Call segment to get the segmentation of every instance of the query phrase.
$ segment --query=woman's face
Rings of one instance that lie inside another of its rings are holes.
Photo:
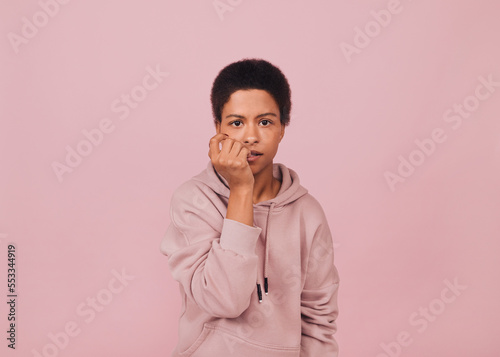
[[[225,133],[231,138],[242,142],[246,148],[260,152],[262,155],[247,160],[254,175],[255,175],[273,163],[273,159],[277,152],[279,144],[284,135],[285,126],[281,124],[280,119],[279,107],[274,99],[267,91],[258,89],[251,89],[249,90],[239,90],[233,93],[223,108],[221,118],[221,123],[216,125],[217,133]]]

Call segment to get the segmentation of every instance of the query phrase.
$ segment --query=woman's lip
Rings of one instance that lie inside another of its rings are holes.
[[[263,155],[257,155],[255,156],[248,156],[247,159],[250,163],[251,162],[255,161],[261,156]]]

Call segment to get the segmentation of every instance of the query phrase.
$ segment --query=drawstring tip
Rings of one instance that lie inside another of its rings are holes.
[[[259,302],[260,304],[262,301],[262,292],[260,284],[257,284],[257,291]]]
[[[265,295],[268,295],[268,279],[266,276],[264,279],[264,285]]]

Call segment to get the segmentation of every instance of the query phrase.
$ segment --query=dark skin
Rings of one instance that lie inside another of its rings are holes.
[[[232,219],[253,226],[253,204],[276,197],[281,186],[281,182],[273,177],[273,159],[276,153],[280,142],[284,135],[284,125],[279,122],[279,108],[272,96],[264,90],[250,89],[252,90],[240,90],[233,93],[223,108],[221,122],[216,125],[217,134],[210,139],[208,154],[217,172],[227,180],[230,188],[230,193],[226,218]],[[251,150],[255,150],[263,154],[253,159],[249,158]],[[219,145],[223,146],[219,150]]]

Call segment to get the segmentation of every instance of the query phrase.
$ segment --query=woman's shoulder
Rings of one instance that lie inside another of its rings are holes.
[[[322,205],[318,199],[314,195],[309,192],[305,194],[297,200],[297,204],[299,204],[302,212],[305,216],[308,222],[312,223],[312,222],[316,221],[320,222],[326,220],[326,216]]]
[[[308,210],[319,211],[317,210],[321,211],[323,210],[322,205],[318,199],[309,191],[303,195],[299,200],[301,205]]]
[[[198,208],[202,208],[206,207],[209,202],[214,199],[216,195],[214,191],[208,186],[197,180],[193,178],[190,178],[179,185],[175,188],[172,194],[171,199],[171,204],[176,205],[182,204],[185,208],[193,205]]]

